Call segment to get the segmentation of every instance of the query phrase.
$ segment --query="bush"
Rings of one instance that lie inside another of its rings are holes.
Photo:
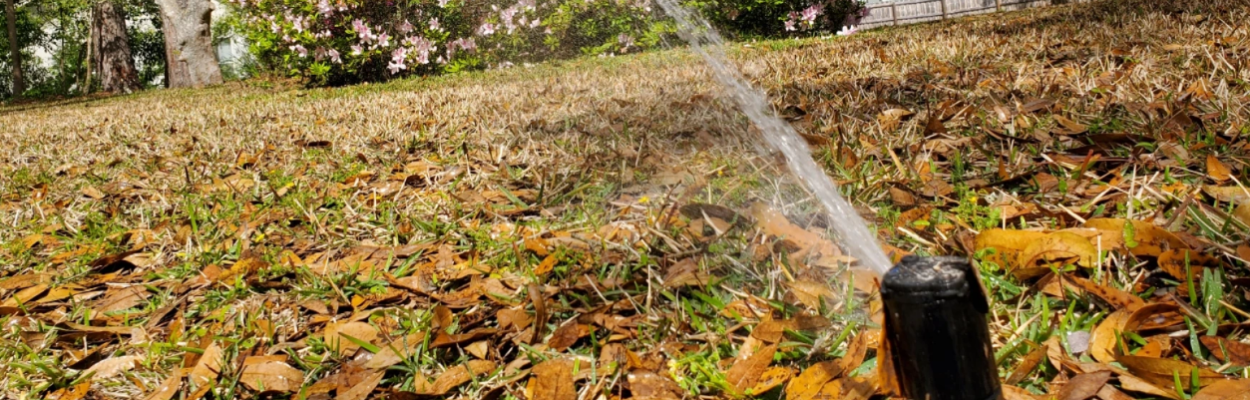
[[[479,68],[506,67],[521,63],[586,54],[611,55],[639,51],[659,46],[675,29],[651,0],[229,0],[237,16],[232,29],[245,33],[257,62],[310,80],[311,84],[334,84],[384,80],[406,75],[447,73]],[[841,26],[842,17],[862,7],[860,0],[825,0],[813,6],[801,0],[692,0],[690,4],[708,12],[714,21],[741,35],[773,35],[791,33],[835,29]]]

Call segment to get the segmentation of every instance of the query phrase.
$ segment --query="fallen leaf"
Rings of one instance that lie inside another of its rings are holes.
[[[1200,340],[1203,345],[1210,350],[1213,355],[1220,360],[1238,366],[1245,366],[1250,365],[1250,345],[1241,342],[1228,340],[1222,337],[1208,336],[1201,336]]]
[[[365,342],[372,342],[378,337],[378,330],[370,324],[358,321],[356,322],[334,323],[327,325],[323,332],[323,339],[329,348],[341,354],[351,355],[361,346],[348,338],[349,337]]]
[[[204,351],[200,356],[198,361],[189,374],[190,380],[197,388],[208,384],[215,381],[221,371],[221,367],[223,352],[220,346],[213,342]]]
[[[1224,380],[1215,382],[1199,391],[1191,400],[1250,400],[1250,380],[1243,379],[1241,380]]]
[[[108,379],[130,370],[134,368],[141,357],[132,355],[133,356],[125,356],[109,358],[97,363],[82,373],[93,373],[92,379],[99,380]]]
[[[834,293],[828,284],[821,283],[808,280],[799,280],[788,284],[795,297],[804,305],[813,310],[820,310],[822,304],[833,304],[836,300]]]
[[[575,361],[568,359],[553,359],[535,365],[531,371],[533,376],[528,386],[529,398],[533,400],[569,400],[578,398],[577,389],[574,381],[573,372],[576,366]]]
[[[1028,353],[1017,365],[1013,371],[1004,382],[1010,385],[1014,385],[1020,382],[1026,377],[1040,364],[1042,360],[1046,358],[1047,351],[1047,347],[1041,346]]]
[[[726,381],[730,384],[732,389],[738,394],[742,394],[759,382],[764,372],[773,361],[773,357],[777,349],[776,345],[768,345],[761,348],[745,359],[741,357],[736,357],[734,363],[726,373]]]
[[[555,254],[548,254],[533,270],[534,275],[539,276],[544,276],[552,270],[557,263],[558,259]]]
[[[1229,180],[1232,175],[1232,171],[1213,154],[1208,154],[1206,161],[1206,164],[1208,176],[1217,182],[1223,182]]]
[[[370,369],[385,369],[415,355],[420,347],[424,342],[426,334],[419,332],[407,335],[380,346],[380,351],[365,363],[364,367]]]
[[[1175,390],[1166,390],[1148,381],[1130,374],[1120,373],[1117,378],[1119,381],[1123,390],[1176,400],[1181,400]]]
[[[787,400],[815,400],[822,387],[827,383],[839,376],[842,372],[840,364],[836,361],[825,361],[813,365],[802,371],[799,376],[791,380],[786,389],[787,395]]]
[[[1134,310],[1120,309],[1107,316],[1099,325],[1094,328],[1091,334],[1089,349],[1090,356],[1101,362],[1107,363],[1114,362],[1116,355],[1120,351],[1115,348],[1118,343],[1123,343],[1119,339]]]
[[[1117,389],[1113,386],[1109,384],[1105,384],[1095,395],[1101,400],[1133,400],[1133,397],[1130,396]]]
[[[178,393],[178,389],[182,387],[182,382],[188,371],[186,368],[175,368],[172,374],[162,382],[162,384],[149,394],[144,400],[170,400]]]
[[[288,393],[296,391],[302,386],[304,379],[304,373],[284,362],[278,361],[268,361],[270,362],[256,363],[247,365],[241,370],[240,383],[255,391],[262,392],[277,392]]]
[[[1250,204],[1250,190],[1240,186],[1229,186],[1203,185],[1202,190],[1208,195],[1219,202],[1231,203],[1239,205]]]
[[[787,382],[793,375],[793,370],[787,367],[772,367],[765,371],[754,385],[746,393],[750,395],[757,395],[765,393]]]
[[[589,325],[574,323],[566,323],[555,330],[547,343],[554,351],[563,351],[576,343],[581,337],[589,336],[592,330]]]
[[[1189,278],[1193,279],[1195,285],[1200,284],[1202,273],[1206,267],[1218,267],[1219,261],[1214,257],[1188,250],[1182,249],[1171,249],[1160,254],[1157,261],[1160,268],[1182,284],[1182,286],[1186,285]],[[1189,287],[1183,287],[1184,293],[1186,295]]]
[[[366,373],[361,380],[346,390],[341,390],[335,400],[365,400],[371,394],[381,381],[386,371],[384,370],[372,371]]]
[[[1084,290],[1100,298],[1117,309],[1127,309],[1131,311],[1138,309],[1145,306],[1145,301],[1141,298],[1130,293],[1109,286],[1101,285],[1084,278],[1073,276],[1065,276],[1061,279],[1067,280]]]
[[[670,379],[654,372],[643,370],[636,370],[628,373],[626,377],[631,392],[635,398],[666,399],[682,399],[684,391],[677,383]]]
[[[1099,372],[1080,374],[1070,378],[1067,384],[1065,384],[1056,396],[1058,400],[1085,400],[1095,396],[1111,377],[1111,371],[1101,371]]]
[[[486,359],[489,351],[489,345],[487,341],[483,340],[472,343],[469,345],[464,347],[467,352],[480,359]]]
[[[435,379],[428,392],[422,392],[422,394],[437,396],[445,395],[453,389],[472,380],[476,377],[495,370],[497,365],[494,362],[482,360],[471,360],[466,363],[450,368],[445,371]]]
[[[1087,221],[1083,227],[1096,229],[1105,233],[1101,236],[1103,249],[1107,250],[1124,246],[1132,255],[1157,257],[1167,249],[1183,249],[1188,248],[1184,241],[1172,233],[1148,222],[1122,219],[1095,218]],[[1128,227],[1132,228],[1132,234],[1125,233]],[[1134,243],[1130,243],[1126,240],[1130,235]]]
[[[1040,276],[1050,271],[1052,266],[1056,265],[1060,266],[1074,264],[1086,267],[1094,266],[1098,257],[1098,249],[1085,238],[1079,235],[1067,232],[1053,232],[1029,243],[1020,251],[1019,258],[1011,272],[1019,279],[1025,279]]]
[[[1037,396],[1036,396],[1024,389],[1011,385],[1002,385],[1002,400],[1037,400]]]
[[[1208,385],[1217,381],[1227,379],[1223,375],[1203,367],[1196,367],[1188,363],[1171,359],[1142,357],[1122,355],[1115,357],[1115,361],[1123,365],[1134,375],[1166,389],[1174,389],[1174,373],[1179,373],[1182,389],[1187,391],[1191,390],[1190,386],[1192,370],[1197,368],[1199,385],[1203,386]]]
[[[44,399],[47,400],[76,400],[83,399],[90,391],[92,381],[88,379],[76,385],[61,388],[48,394]]]

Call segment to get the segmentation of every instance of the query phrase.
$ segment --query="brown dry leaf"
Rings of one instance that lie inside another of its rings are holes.
[[[787,367],[772,367],[765,371],[761,376],[755,385],[750,388],[746,393],[749,395],[757,395],[765,393],[789,381],[794,374],[793,370]]]
[[[1052,265],[1063,265],[1074,264],[1086,267],[1093,267],[1098,259],[1098,249],[1083,236],[1067,232],[1053,232],[1037,240],[1031,241],[1021,251],[1017,262],[1012,270],[1013,275],[1021,279],[1025,279],[1042,275],[1049,271]]]
[[[1096,327],[1092,330],[1089,346],[1089,354],[1096,360],[1106,363],[1113,362],[1118,351],[1115,347],[1120,341],[1118,340],[1120,333],[1124,331],[1127,324],[1135,310],[1121,309],[1109,315]]]
[[[1125,367],[1134,375],[1166,389],[1174,389],[1174,372],[1180,374],[1182,389],[1190,391],[1191,373],[1195,367],[1191,364],[1185,362],[1169,359],[1132,356],[1118,356],[1114,359]],[[1223,375],[1203,367],[1197,367],[1199,385],[1204,386],[1227,378]]]
[[[754,327],[751,332],[751,337],[755,338],[764,343],[773,344],[780,342],[783,337],[786,330],[798,330],[797,324],[792,320],[767,320],[761,322]]]
[[[1123,390],[1176,400],[1181,400],[1175,390],[1166,390],[1148,381],[1128,373],[1119,373],[1117,378],[1119,381]]]
[[[761,348],[745,359],[741,357],[736,357],[733,365],[726,373],[726,380],[731,386],[735,393],[742,394],[747,390],[755,386],[760,380],[764,372],[772,362],[777,346],[775,345],[768,345]],[[746,348],[739,351],[746,351]]]
[[[527,390],[529,399],[536,400],[568,400],[577,398],[577,388],[574,381],[573,372],[575,368],[575,361],[568,359],[552,359],[534,366],[531,372],[533,376],[530,380]]]
[[[1202,273],[1205,267],[1217,267],[1219,263],[1218,259],[1207,255],[1192,251],[1183,249],[1173,249],[1162,252],[1158,258],[1158,264],[1161,269],[1183,284],[1189,281],[1186,279],[1192,277],[1196,284],[1201,281]],[[1183,289],[1187,292],[1187,287]],[[1189,273],[1187,278],[1187,269]]]
[[[915,114],[907,109],[895,108],[882,112],[877,118],[878,123],[883,131],[892,131],[898,128],[903,118]]]
[[[143,285],[135,285],[118,290],[103,299],[95,305],[94,311],[98,313],[106,313],[129,309],[138,305],[152,295]]]
[[[676,384],[673,380],[654,372],[643,370],[637,370],[627,373],[627,380],[630,390],[635,398],[668,399],[681,399],[684,392],[682,388]]]
[[[1113,386],[1109,384],[1105,384],[1095,395],[1101,400],[1133,400],[1133,397],[1129,396]]]
[[[470,382],[473,378],[493,371],[497,366],[494,362],[482,360],[471,360],[464,364],[456,366],[448,369],[438,376],[430,387],[428,392],[422,392],[422,394],[437,396],[445,395],[453,389],[465,383]]]
[[[1213,154],[1209,154],[1206,159],[1207,175],[1217,182],[1223,182],[1229,180],[1232,175],[1232,171]]]
[[[340,354],[352,354],[361,346],[346,337],[350,337],[365,342],[372,342],[378,337],[378,330],[370,324],[363,322],[346,322],[344,323],[334,323],[327,325],[323,332],[323,339],[329,348],[336,351]]]
[[[1243,379],[1241,380],[1224,380],[1213,383],[1199,391],[1191,400],[1250,400],[1250,380]]]
[[[1133,230],[1132,238],[1136,245],[1127,249],[1132,255],[1157,257],[1167,249],[1183,249],[1188,248],[1184,241],[1171,232],[1148,222],[1122,219],[1096,218],[1087,221],[1083,227],[1096,229],[1107,233],[1101,236],[1103,249],[1112,249],[1121,246],[1129,247],[1125,240],[1125,230],[1127,226],[1131,226]]]
[[[804,229],[792,223],[783,215],[763,203],[754,203],[751,209],[751,216],[765,234],[782,239],[784,243],[792,244],[794,248],[799,249],[792,255],[800,258],[815,254],[819,254],[828,257],[842,255],[841,251],[830,241],[820,235]]]
[[[245,365],[241,372],[240,383],[255,391],[262,392],[277,392],[288,393],[296,391],[302,386],[304,379],[304,373],[282,361],[270,361]]]
[[[1227,203],[1231,203],[1241,205],[1246,204],[1250,204],[1250,191],[1240,186],[1228,186],[1204,185],[1202,188],[1203,191],[1216,200]]]
[[[88,379],[76,385],[62,388],[48,394],[44,399],[47,400],[76,400],[83,399],[90,391],[92,381]]]
[[[129,356],[114,357],[103,360],[84,371],[83,374],[93,373],[92,379],[99,380],[109,379],[135,367],[137,363],[143,357],[133,355]]]
[[[1031,243],[1039,240],[1048,234],[1035,231],[1027,231],[996,229],[989,229],[981,232],[974,239],[974,251],[981,251],[987,249],[995,249],[994,254],[988,255],[983,259],[1007,268],[1014,266],[1023,250]]]
[[[799,376],[790,381],[786,388],[787,396],[787,400],[815,400],[817,395],[824,385],[840,375],[842,372],[840,364],[836,361],[824,361],[811,366],[800,373]]]
[[[1074,376],[1062,388],[1056,396],[1058,400],[1085,400],[1095,396],[1111,377],[1111,371],[1101,371],[1099,372],[1087,373]]]
[[[566,323],[555,330],[547,343],[554,351],[563,351],[573,345],[581,338],[590,335],[592,330],[589,325],[574,323]]]
[[[1036,396],[1024,389],[1011,385],[1002,385],[1002,400],[1037,400],[1037,396]]]
[[[876,380],[870,377],[861,375],[856,377],[845,378],[842,383],[841,399],[846,400],[867,400],[876,393],[877,389],[876,384]]]
[[[869,342],[870,337],[874,336],[870,331],[866,331],[854,337],[848,345],[847,349],[843,357],[837,360],[840,363],[841,371],[851,371],[860,366],[865,358],[867,351],[871,346]],[[845,387],[846,382],[842,383]]]
[[[465,350],[474,356],[480,359],[486,359],[489,351],[489,345],[487,341],[483,340],[472,343],[466,347],[465,345]]]
[[[421,332],[407,335],[385,344],[379,345],[381,350],[365,363],[364,367],[370,369],[384,369],[400,362],[416,354],[418,349],[424,342],[426,335]]]
[[[190,382],[198,388],[215,381],[221,371],[220,367],[222,362],[223,352],[219,345],[213,341],[204,351],[200,356],[198,361],[189,374]]]
[[[663,278],[665,287],[672,288],[678,288],[688,286],[696,286],[700,287],[709,283],[709,275],[702,271],[696,258],[686,258],[669,266]]]
[[[1017,384],[1030,374],[1046,357],[1047,353],[1047,347],[1041,346],[1028,353],[1019,363],[1013,371],[1004,382],[1010,385]]]
[[[549,254],[533,269],[533,273],[537,276],[544,276],[552,270],[558,261],[555,254]]]
[[[175,368],[170,376],[163,381],[161,385],[151,392],[144,400],[170,400],[177,394],[182,385],[182,381],[189,369],[183,368]]]
[[[25,305],[33,299],[35,299],[44,294],[51,287],[47,284],[38,284],[19,291],[3,302],[0,306],[7,307],[16,307]]]
[[[1139,297],[1127,292],[1112,287],[1099,284],[1084,278],[1073,276],[1066,276],[1062,279],[1070,281],[1087,292],[1095,295],[1118,309],[1128,309],[1132,311],[1145,306],[1145,301]]]
[[[1213,355],[1220,360],[1238,366],[1245,366],[1250,365],[1250,345],[1241,342],[1228,340],[1222,337],[1208,336],[1204,336],[1199,338],[1203,345],[1210,350]]]
[[[1054,115],[1053,118],[1057,122],[1060,129],[1052,130],[1053,133],[1064,135],[1074,135],[1083,133],[1087,131],[1088,127],[1070,119],[1059,115]]]
[[[346,390],[340,390],[335,400],[365,400],[371,394],[381,381],[386,371],[383,370],[369,372],[358,382]]]
[[[832,304],[835,299],[835,295],[829,285],[808,280],[801,280],[789,283],[791,291],[802,304],[813,310],[819,310],[822,303],[827,304]]]

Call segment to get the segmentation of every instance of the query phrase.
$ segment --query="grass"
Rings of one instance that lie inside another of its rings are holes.
[[[543,362],[578,360],[578,388],[586,398],[641,393],[630,372],[656,371],[687,396],[729,397],[742,389],[728,379],[736,359],[754,353],[763,321],[821,317],[825,327],[787,330],[768,366],[804,370],[818,361],[853,359],[852,348],[876,329],[866,294],[845,279],[845,260],[830,264],[782,239],[797,232],[734,224],[713,205],[747,216],[757,201],[788,216],[798,228],[825,233],[828,222],[767,152],[691,53],[673,50],[617,58],[590,58],[510,69],[337,88],[302,89],[279,82],[238,82],[201,90],[171,90],[0,108],[0,220],[0,296],[3,300],[2,397],[39,398],[88,382],[93,391],[113,397],[145,396],[216,345],[225,363],[209,380],[215,398],[257,396],[244,377],[249,358],[276,355],[303,374],[303,393],[342,392],[367,380],[360,365],[405,334],[426,333],[419,346],[364,393],[420,392],[470,359],[491,361],[495,367],[449,388],[445,395],[521,398]],[[1242,337],[1219,326],[1243,321],[1246,221],[1234,201],[1202,191],[1206,185],[1237,188],[1245,177],[1248,83],[1245,2],[1125,2],[1067,6],[872,31],[849,38],[785,40],[731,45],[731,57],[814,146],[814,155],[890,247],[901,253],[965,255],[977,261],[993,304],[991,332],[1003,378],[1052,338],[1071,350],[1070,333],[1094,331],[1119,309],[1084,291],[1045,290],[1036,278],[1022,279],[973,238],[995,228],[1054,232],[1100,217],[1140,220],[1182,234],[1183,241],[1214,260],[1199,279],[1178,279],[1163,272],[1158,257],[1100,248],[1093,266],[1061,261],[1050,266],[1156,303],[1181,299],[1188,337],[1123,335],[1130,353],[1166,341],[1167,356],[1236,377],[1247,370],[1215,357],[1199,336]],[[1011,383],[1033,394],[1050,393],[1075,372],[1043,361]],[[140,358],[114,374],[86,376],[95,353]],[[369,326],[342,337],[363,349],[347,355],[324,336],[329,326],[349,321]],[[140,328],[145,334],[96,334],[71,324]],[[874,348],[846,375],[873,375]],[[1230,178],[1212,176],[1208,153],[1232,170]],[[814,296],[795,289],[808,282],[828,289]],[[1124,241],[1150,240],[1149,233],[1127,229]],[[186,397],[203,385],[174,379]],[[529,323],[504,326],[511,312],[537,322]],[[784,387],[770,387],[763,397],[789,396]],[[1081,353],[1067,355],[1082,363],[1102,361]],[[143,289],[136,299],[124,296],[131,284]],[[131,251],[121,262],[92,263]]]

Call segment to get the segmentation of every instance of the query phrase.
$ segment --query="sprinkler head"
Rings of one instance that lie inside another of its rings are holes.
[[[989,302],[975,270],[967,260],[954,257],[935,257],[927,258],[907,256],[883,276],[881,290],[885,311],[885,329],[902,394],[907,398],[921,400],[996,400],[1002,396],[996,370],[986,317]]]

